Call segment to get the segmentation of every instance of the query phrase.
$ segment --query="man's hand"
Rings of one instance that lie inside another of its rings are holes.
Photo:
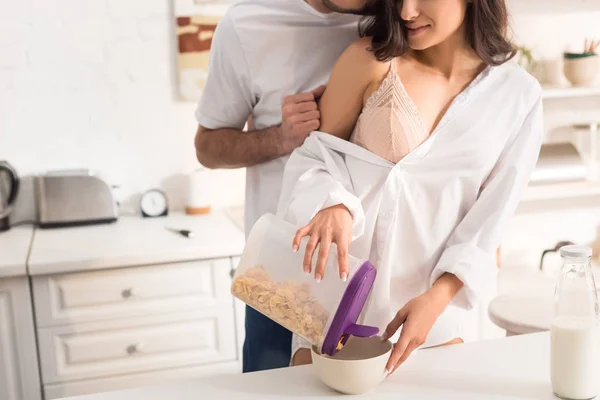
[[[322,95],[326,87],[322,85],[311,91],[285,97],[282,106],[282,123],[280,128],[281,142],[284,149],[284,153],[290,153],[296,148],[302,145],[309,133],[320,128],[320,113],[318,109],[317,101]]]

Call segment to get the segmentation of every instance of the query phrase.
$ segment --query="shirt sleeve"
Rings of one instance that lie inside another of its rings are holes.
[[[302,146],[294,150],[285,167],[277,215],[281,218],[299,227],[308,224],[317,213],[323,209],[333,206],[342,204],[346,206],[353,217],[352,236],[352,241],[363,235],[365,226],[365,217],[360,199],[355,196],[351,179],[342,155],[325,147],[315,135],[315,131],[309,135]]]
[[[218,24],[212,40],[209,58],[208,76],[195,113],[196,119],[199,124],[209,129],[231,128],[242,129],[251,113],[254,103],[252,92],[252,82],[246,57],[237,33],[231,14],[227,13]]]
[[[445,272],[455,274],[463,283],[463,287],[455,297],[452,304],[469,310],[475,305],[480,297],[494,288],[498,271],[495,254],[508,221],[514,213],[528,184],[532,172],[536,164],[544,134],[543,127],[543,115],[541,99],[540,97],[526,117],[519,131],[506,145],[495,165],[482,186],[477,200],[453,232],[431,276],[430,286]]]

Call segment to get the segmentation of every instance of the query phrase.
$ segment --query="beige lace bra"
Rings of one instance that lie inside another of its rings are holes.
[[[350,137],[350,141],[366,149],[391,162],[396,163],[426,140],[429,135],[427,130],[414,103],[407,93],[396,71],[396,61],[392,60],[390,69],[377,90],[370,95],[365,104]]]

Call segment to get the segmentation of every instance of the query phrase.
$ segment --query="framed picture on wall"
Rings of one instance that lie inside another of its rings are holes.
[[[180,98],[185,101],[198,101],[207,78],[210,49],[214,32],[220,19],[232,2],[224,0],[174,0],[175,21],[177,41],[177,62]]]

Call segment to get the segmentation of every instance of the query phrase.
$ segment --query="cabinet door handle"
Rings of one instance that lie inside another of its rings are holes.
[[[127,354],[131,355],[137,353],[141,352],[143,345],[143,343],[139,342],[141,343],[132,344],[128,346],[127,346],[126,350]]]
[[[123,290],[122,289],[121,295],[123,299],[127,299],[133,297],[136,293],[136,289],[134,288],[128,288]]]

